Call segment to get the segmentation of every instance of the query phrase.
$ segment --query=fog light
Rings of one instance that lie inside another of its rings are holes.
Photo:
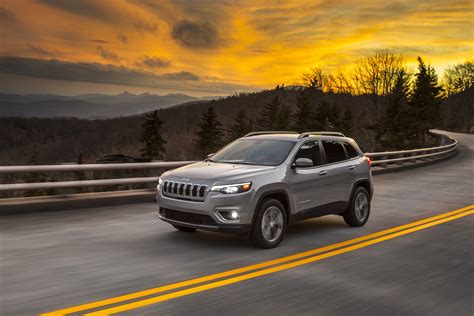
[[[222,219],[232,221],[234,221],[239,219],[239,215],[237,211],[233,210],[219,210],[218,213]]]

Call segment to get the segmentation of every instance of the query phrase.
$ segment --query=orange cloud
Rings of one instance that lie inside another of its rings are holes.
[[[4,0],[0,6],[0,37],[2,41],[0,55],[41,59],[57,59],[63,62],[108,64],[133,70],[143,68],[161,78],[168,73],[195,74],[200,80],[193,80],[192,91],[206,90],[219,79],[219,94],[233,93],[233,89],[250,90],[256,87],[267,88],[283,83],[292,84],[300,80],[301,74],[316,65],[335,71],[350,66],[359,58],[377,49],[388,48],[404,54],[410,63],[420,54],[441,72],[447,65],[457,63],[473,55],[473,16],[472,1],[428,0],[415,1],[402,0],[395,3],[372,0],[312,1],[290,0],[273,2],[271,6],[265,0],[247,1],[230,0],[223,2],[209,0],[195,1],[107,0],[101,1],[87,0],[79,1],[57,0]],[[186,90],[186,85],[180,83],[175,89]]]

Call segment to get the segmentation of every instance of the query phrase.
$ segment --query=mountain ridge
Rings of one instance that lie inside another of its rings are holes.
[[[47,94],[29,94],[25,95],[15,94],[0,93],[0,117],[73,117],[85,119],[104,118],[111,118],[123,116],[129,116],[160,109],[164,109],[172,106],[195,101],[208,101],[219,97],[214,96],[200,97],[200,98],[178,93],[170,93],[165,95],[151,94],[149,93],[135,94],[125,91],[121,93],[113,95],[103,94],[87,94],[74,96],[70,96]]]

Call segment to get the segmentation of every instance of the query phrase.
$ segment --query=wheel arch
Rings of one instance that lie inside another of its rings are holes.
[[[367,191],[369,193],[369,197],[372,198],[373,193],[373,189],[371,181],[368,179],[360,179],[355,182],[352,189],[351,196],[352,198],[352,195],[357,187],[364,187]]]
[[[277,189],[275,190],[270,190],[265,192],[261,194],[255,207],[253,214],[252,223],[252,227],[253,227],[257,214],[258,211],[262,204],[265,199],[272,198],[277,200],[281,202],[285,208],[286,212],[286,215],[287,223],[289,223],[291,215],[291,207],[289,198],[288,194],[285,190],[281,189]]]

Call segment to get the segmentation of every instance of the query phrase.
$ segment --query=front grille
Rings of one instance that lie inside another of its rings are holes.
[[[204,200],[207,185],[186,183],[171,181],[165,181],[163,187],[163,195],[167,196],[180,199],[193,200],[197,200],[201,201]]]
[[[174,210],[165,208],[160,208],[160,215],[164,218],[181,222],[185,223],[201,225],[215,226],[217,224],[211,216],[207,215],[196,214],[187,212],[179,211]]]

